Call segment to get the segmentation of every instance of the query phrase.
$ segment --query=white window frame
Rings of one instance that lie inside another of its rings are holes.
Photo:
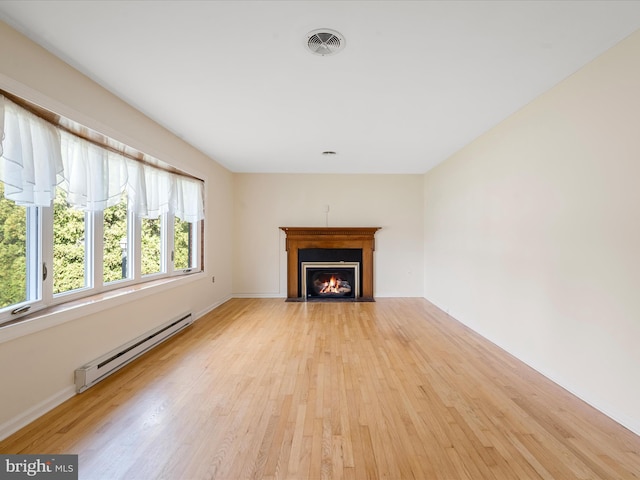
[[[190,222],[193,240],[192,259],[193,267],[186,269],[175,269],[172,260],[174,215],[165,213],[162,217],[161,244],[161,262],[164,271],[146,275],[141,274],[141,219],[129,211],[128,257],[130,278],[104,283],[102,255],[95,253],[103,251],[103,212],[85,212],[85,272],[88,286],[79,289],[53,294],[53,238],[54,208],[50,207],[27,207],[27,256],[33,255],[37,258],[27,259],[27,288],[31,291],[26,295],[36,296],[21,303],[10,305],[0,310],[0,326],[5,323],[14,321],[50,306],[54,306],[130,286],[160,279],[202,272],[201,229],[203,220]],[[30,264],[30,260],[38,263],[35,265]]]
[[[53,229],[54,221],[54,207],[43,208],[46,227],[43,232],[48,235],[48,238],[43,235],[43,249],[46,253],[44,256],[44,262],[47,266],[48,274],[43,286],[45,303],[52,305],[56,305],[78,299],[91,294],[97,284],[94,273],[95,269],[96,247],[94,239],[96,235],[95,230],[96,216],[96,212],[85,212],[85,279],[86,283],[85,287],[53,294],[53,281],[55,274],[53,259],[54,245]]]
[[[193,248],[191,253],[190,264],[186,269],[176,269],[173,260],[175,256],[175,247],[174,243],[175,235],[175,215],[169,215],[170,219],[168,223],[170,250],[170,263],[169,263],[172,275],[182,275],[191,273],[202,270],[201,257],[202,259],[201,244],[201,223],[203,220],[196,222],[189,222],[190,224]]]
[[[136,244],[140,253],[139,271],[137,273],[141,279],[149,280],[153,280],[167,275],[170,255],[167,253],[168,249],[168,214],[164,214],[159,216],[161,224],[160,239],[160,250],[161,254],[160,263],[160,271],[148,274],[142,274],[142,218],[139,223],[139,233],[135,238]]]

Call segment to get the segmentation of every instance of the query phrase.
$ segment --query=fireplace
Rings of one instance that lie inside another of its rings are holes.
[[[362,258],[362,248],[298,248],[298,291],[301,297],[310,300],[345,298],[358,299],[364,295],[360,287],[362,280],[361,272]],[[348,282],[351,291],[347,294],[338,294],[344,292],[324,292],[320,294],[309,288],[313,282],[318,282],[318,278],[312,279],[308,277],[312,273],[321,273],[324,269],[328,275],[332,271],[339,276],[342,281]]]
[[[329,300],[373,301],[373,266],[374,234],[380,227],[337,227],[333,228],[287,227],[279,227],[286,233],[287,263],[287,301]],[[339,280],[340,286],[336,286]]]
[[[301,291],[307,300],[332,300],[339,299],[343,300],[350,299],[354,300],[360,297],[359,278],[360,262],[301,262],[301,275],[302,287]]]

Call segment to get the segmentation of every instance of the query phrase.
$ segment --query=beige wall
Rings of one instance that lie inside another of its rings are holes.
[[[31,330],[25,325],[0,329],[0,438],[34,415],[38,414],[73,392],[73,371],[87,362],[159,324],[187,311],[200,315],[230,297],[232,277],[230,254],[231,248],[232,174],[100,87],[4,24],[0,22],[0,88],[22,96],[174,165],[205,180],[206,238],[206,274],[179,281],[179,285],[169,289],[156,288],[130,295],[123,299],[103,302],[82,310],[52,316],[46,321],[56,326],[22,336],[16,335],[16,329]],[[210,282],[213,274],[217,283]]]
[[[425,176],[425,297],[499,345],[635,431],[640,433],[640,346],[640,100],[640,33],[635,34],[468,146]]]
[[[279,226],[326,226],[325,206],[329,205],[328,226],[378,226],[383,228],[375,234],[376,250],[374,254],[374,296],[423,296],[423,290],[423,179],[422,175],[319,175],[267,174],[235,174],[234,179],[234,237],[235,241],[233,294],[240,296],[265,296],[286,297],[286,265],[285,236]]]

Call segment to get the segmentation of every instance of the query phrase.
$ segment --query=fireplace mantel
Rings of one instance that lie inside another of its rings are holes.
[[[319,248],[324,249],[344,249],[357,248],[362,249],[362,296],[359,300],[373,301],[373,253],[375,249],[374,234],[382,227],[280,227],[286,234],[287,266],[287,300],[299,300],[304,297],[298,288],[298,250],[303,249]]]

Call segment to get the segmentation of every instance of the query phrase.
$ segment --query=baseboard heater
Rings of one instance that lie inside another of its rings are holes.
[[[144,334],[95,360],[87,365],[75,370],[75,377],[76,391],[80,393],[86,390],[100,381],[112,373],[123,367],[152,348],[193,323],[193,315],[189,313],[176,320],[173,320]]]

